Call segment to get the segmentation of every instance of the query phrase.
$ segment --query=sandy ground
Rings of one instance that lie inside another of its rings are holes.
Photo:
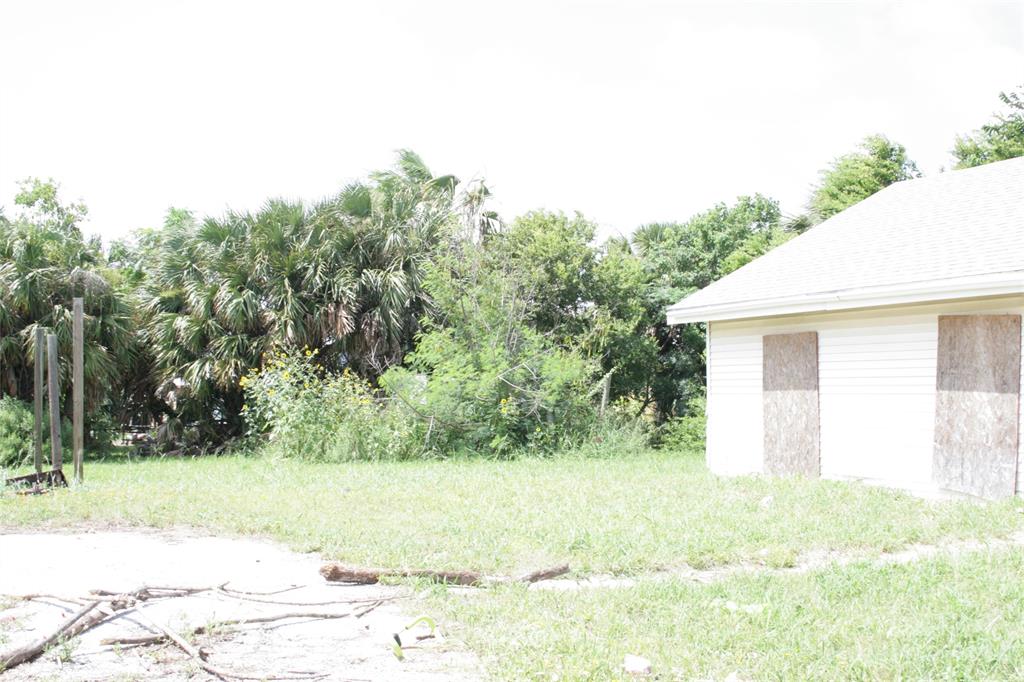
[[[245,627],[244,631],[198,636],[194,642],[209,651],[209,662],[231,672],[257,677],[286,675],[292,670],[328,673],[331,680],[474,680],[482,677],[478,661],[456,643],[445,639],[442,626],[434,638],[416,641],[416,635],[428,633],[424,625],[403,634],[405,660],[399,661],[392,651],[393,633],[400,632],[417,616],[406,589],[392,586],[355,586],[327,584],[318,574],[320,557],[293,553],[274,543],[258,540],[203,536],[187,531],[142,531],[135,530],[68,533],[0,534],[0,595],[47,593],[63,597],[83,596],[91,589],[130,591],[145,585],[199,587],[227,584],[234,590],[265,592],[297,587],[276,595],[256,598],[305,603],[393,598],[362,617],[325,620],[288,620]],[[0,674],[0,680],[212,680],[175,646],[161,645],[133,648],[100,645],[102,638],[153,633],[152,629],[129,611],[36,660]],[[307,607],[258,603],[213,592],[142,605],[147,617],[180,632],[215,621],[303,610],[347,612],[362,606],[347,604]],[[77,607],[52,599],[11,604],[0,599],[0,640],[0,652],[40,638]]]

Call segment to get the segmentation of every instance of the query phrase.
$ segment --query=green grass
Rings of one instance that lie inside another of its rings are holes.
[[[1024,527],[1019,499],[995,504],[925,501],[903,493],[838,482],[714,477],[698,456],[645,452],[598,459],[572,458],[502,462],[479,460],[328,465],[243,457],[86,461],[86,485],[33,498],[0,492],[0,530],[89,525],[192,526],[218,532],[264,536],[356,564],[395,567],[463,568],[503,574],[568,561],[578,575],[607,572],[638,575],[637,586],[558,593],[505,586],[469,594],[434,586],[416,604],[479,652],[492,676],[501,679],[622,679],[621,660],[627,652],[652,659],[659,679],[723,678],[736,670],[741,679],[998,679],[1024,677],[1024,553],[1018,550],[934,559],[900,567],[834,566],[806,574],[741,574],[705,586],[646,574],[653,570],[687,564],[700,567],[754,560],[773,566],[791,565],[802,551],[828,549],[880,553],[918,542],[1005,536]]]
[[[819,549],[893,550],[908,543],[1003,535],[1024,527],[1017,503],[927,502],[906,494],[845,483],[757,478],[718,478],[708,473],[699,457],[667,453],[643,453],[619,458],[498,461],[473,460],[329,465],[239,457],[87,462],[85,486],[40,497],[0,495],[0,527],[61,526],[78,523],[157,526],[185,525],[279,539],[300,550],[318,550],[330,557],[367,565],[473,569],[504,574],[566,561],[579,573],[609,572],[629,574],[686,563],[699,567],[759,558],[777,566],[791,563],[800,551]]]
[[[723,679],[735,671],[743,680],[934,679],[1024,679],[1024,552],[1016,550],[990,554],[982,553],[882,568],[865,565],[835,567],[809,574],[737,576],[712,585],[646,580],[632,588],[592,589],[569,593],[507,587],[467,596],[436,588],[428,609],[483,656],[486,667],[496,679],[623,680],[621,665],[626,653],[648,657],[659,680]]]

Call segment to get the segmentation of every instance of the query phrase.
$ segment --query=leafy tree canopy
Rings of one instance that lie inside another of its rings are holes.
[[[996,161],[1024,156],[1024,84],[1015,91],[999,93],[999,97],[1006,110],[996,114],[993,121],[984,125],[972,135],[961,136],[956,139],[953,154],[956,159],[956,168],[965,168],[977,166]]]
[[[702,288],[792,236],[783,225],[781,212],[775,200],[757,194],[739,198],[732,204],[720,203],[682,223],[657,223],[640,227],[632,236],[632,248],[642,263],[648,278],[645,290],[649,332],[658,350],[655,370],[649,375],[647,393],[662,418],[676,413],[703,391],[705,338],[702,325],[669,326],[664,319],[665,307],[697,289]]]
[[[819,220],[824,220],[863,200],[892,183],[921,176],[915,163],[909,158],[903,145],[894,142],[882,135],[873,135],[863,140],[858,151],[839,157],[825,170],[821,172],[820,180],[811,197],[809,207]]]

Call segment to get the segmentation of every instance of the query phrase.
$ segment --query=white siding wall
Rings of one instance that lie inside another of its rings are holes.
[[[931,473],[936,376],[937,318],[939,314],[1024,313],[1024,297],[1018,296],[981,301],[932,304],[885,309],[710,323],[708,350],[708,465],[714,471],[725,474],[760,472],[763,466],[762,364],[761,337],[766,334],[817,330],[819,337],[819,384],[822,476],[837,478],[855,478],[926,492],[934,490]],[[1024,418],[1022,414],[1017,491],[1024,491]]]

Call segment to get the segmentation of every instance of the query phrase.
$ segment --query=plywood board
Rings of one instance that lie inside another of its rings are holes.
[[[818,337],[816,332],[789,333],[763,336],[763,403],[765,472],[778,475],[803,475],[817,477],[820,473],[820,438],[818,382]]]
[[[943,488],[991,499],[1011,496],[1015,493],[1017,467],[1021,356],[1021,317],[1017,315],[957,315],[938,317],[937,388],[933,466],[934,481]]]

